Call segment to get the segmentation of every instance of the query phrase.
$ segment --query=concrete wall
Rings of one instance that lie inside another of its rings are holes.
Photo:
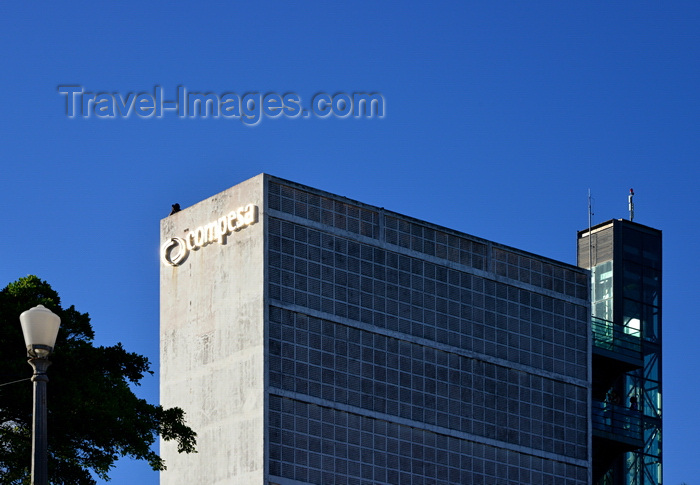
[[[254,204],[259,209],[257,222],[230,233],[223,244],[215,241],[188,252],[187,258],[176,267],[161,261],[160,281],[161,335],[160,360],[161,402],[164,407],[180,407],[185,410],[187,422],[197,433],[197,454],[178,455],[175,443],[161,443],[161,454],[169,469],[161,474],[161,485],[222,485],[263,483],[264,469],[264,269],[263,176],[259,175],[167,218],[161,221],[161,246],[174,238],[196,242],[196,229],[249,204]]]

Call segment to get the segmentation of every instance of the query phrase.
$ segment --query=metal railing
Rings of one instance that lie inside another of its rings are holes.
[[[594,341],[593,340],[594,347],[611,351],[629,357],[637,359],[641,358],[641,333],[639,329],[635,329],[622,325],[614,324],[613,322],[593,317],[591,321]]]
[[[642,442],[643,438],[642,433],[642,415],[638,410],[630,409],[623,406],[611,403],[597,401],[593,401],[592,410],[592,421],[594,430],[601,431],[612,435],[619,436]]]

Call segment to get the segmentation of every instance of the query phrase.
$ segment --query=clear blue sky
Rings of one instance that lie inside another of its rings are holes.
[[[263,171],[574,264],[576,231],[587,226],[587,189],[595,199],[595,222],[627,216],[627,192],[632,186],[636,193],[636,221],[664,230],[664,453],[666,485],[700,484],[700,415],[694,405],[700,401],[699,248],[698,200],[700,136],[700,2],[434,2],[428,3],[226,2],[208,4],[163,2],[69,3],[3,2],[0,6],[0,113],[1,286],[30,273],[50,282],[66,302],[91,315],[99,344],[123,343],[127,349],[147,355],[158,370],[158,227],[175,201],[186,207]],[[81,85],[90,92],[151,92],[159,84],[172,100],[179,84],[191,91],[297,93],[306,105],[315,93],[375,91],[386,97],[384,119],[266,119],[251,128],[234,119],[126,118],[66,118],[64,97],[56,89],[63,84]],[[112,483],[157,485],[159,476],[144,465],[122,460],[114,471]],[[158,398],[158,377],[151,377],[136,392],[154,403]]]

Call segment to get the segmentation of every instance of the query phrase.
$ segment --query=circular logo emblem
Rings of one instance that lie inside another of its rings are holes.
[[[175,266],[182,264],[188,256],[188,249],[185,240],[178,238],[172,238],[162,245],[161,250],[161,259],[164,264]]]

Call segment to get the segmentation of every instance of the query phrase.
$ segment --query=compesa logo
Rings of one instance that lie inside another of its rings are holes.
[[[220,244],[225,244],[227,236],[257,222],[258,218],[258,207],[252,203],[233,211],[205,225],[197,227],[195,230],[188,232],[184,238],[174,237],[164,243],[161,248],[161,259],[163,264],[173,266],[181,265],[187,258],[190,252],[201,248],[216,241]]]

